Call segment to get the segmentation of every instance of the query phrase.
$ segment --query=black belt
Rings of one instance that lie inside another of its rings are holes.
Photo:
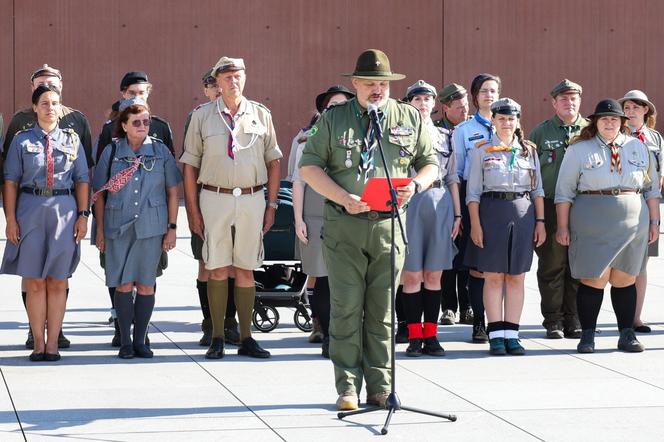
[[[432,183],[431,187],[434,188],[442,188],[446,185],[445,184],[443,180],[436,180]]]
[[[373,221],[381,219],[388,219],[392,217],[392,211],[375,211],[373,210],[356,214],[352,214],[348,213],[344,207],[335,203],[328,201],[331,206],[340,213],[350,216],[358,218],[365,219]]]
[[[527,191],[521,192],[505,192],[491,191],[489,192],[484,192],[481,196],[494,199],[498,199],[510,201],[526,197],[531,193]]]
[[[613,188],[614,189],[580,191],[579,194],[590,195],[609,195],[616,196],[626,194],[640,194],[642,189],[627,189]]]
[[[74,189],[61,189],[41,188],[25,187],[21,187],[21,192],[38,196],[44,196],[48,197],[52,196],[71,195],[74,193]]]

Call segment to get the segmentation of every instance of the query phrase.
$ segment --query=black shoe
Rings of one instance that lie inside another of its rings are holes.
[[[201,331],[202,329],[203,335],[199,341],[199,345],[209,347],[211,343],[212,325],[210,319],[203,319],[201,326]]]
[[[456,317],[455,312],[449,309],[445,309],[440,317],[439,324],[444,325],[455,325]]]
[[[239,349],[238,350],[238,355],[248,356],[256,358],[270,358],[270,354],[269,351],[263,349],[252,337],[248,337],[243,340]]]
[[[474,319],[473,310],[469,308],[468,309],[460,311],[459,316],[459,320],[458,322],[462,324],[471,325],[474,323]]]
[[[430,356],[440,357],[445,356],[445,352],[438,340],[434,335],[433,337],[425,338],[424,343],[422,348],[422,352]]]
[[[561,339],[564,337],[564,333],[562,329],[562,326],[558,323],[551,323],[553,324],[548,324],[545,326],[546,332],[546,338],[549,339]]]
[[[34,336],[33,336],[31,328],[29,328],[28,333],[27,339],[25,343],[25,348],[28,349],[34,349]]]
[[[650,327],[644,324],[642,324],[642,325],[634,327],[634,331],[638,333],[651,333],[651,331],[652,331]]]
[[[582,332],[580,328],[581,327],[565,327],[563,333],[564,331],[564,337],[568,339],[579,339],[581,336]]]
[[[323,340],[322,347],[322,355],[323,357],[328,359],[330,358],[329,351],[329,336],[325,336]]]
[[[134,350],[132,345],[123,345],[125,346],[121,346],[118,355],[119,358],[124,359],[130,359],[134,358]]]
[[[595,331],[594,329],[586,329],[582,330],[579,343],[577,346],[577,353],[594,353],[595,345],[594,341]]]
[[[148,336],[148,332],[146,331],[145,339],[144,342],[146,346],[150,346],[150,341]]]
[[[219,359],[223,358],[225,354],[224,351],[224,339],[220,337],[212,337],[210,346],[206,353],[205,358],[208,359]]]
[[[114,320],[113,318],[114,330],[114,334],[111,343],[112,347],[120,347],[121,345],[121,337],[118,319],[116,317]]]
[[[620,331],[620,335],[618,343],[618,349],[627,352],[640,352],[644,351],[645,347],[638,341],[632,328],[626,328],[621,330]]]
[[[133,348],[135,356],[141,358],[151,358],[153,357],[153,353],[151,349],[146,345],[136,344],[134,344]]]
[[[486,327],[483,320],[482,322],[473,324],[472,341],[474,343],[486,343],[490,341],[486,332]]]
[[[239,346],[240,344],[240,334],[237,328],[237,326],[233,327],[229,327],[224,329],[224,334],[225,342],[232,345]]]
[[[37,362],[44,361],[45,355],[44,353],[37,353],[33,351],[30,355],[28,359],[32,362]]]
[[[423,353],[422,348],[423,344],[423,340],[419,338],[409,340],[409,345],[406,350],[406,356],[411,357],[420,357]]]
[[[407,343],[409,342],[408,337],[408,331],[407,324],[404,322],[399,322],[398,325],[395,340],[396,343]]]
[[[60,349],[64,349],[69,348],[71,344],[69,339],[67,339],[64,335],[62,330],[60,330],[58,338],[58,348]]]
[[[51,362],[59,361],[61,358],[60,354],[58,353],[44,353],[44,361]]]

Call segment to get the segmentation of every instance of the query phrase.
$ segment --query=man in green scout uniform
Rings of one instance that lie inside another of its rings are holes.
[[[556,221],[556,213],[554,201],[556,183],[561,164],[567,148],[571,140],[580,134],[581,130],[588,125],[588,121],[579,114],[582,90],[581,86],[565,78],[551,90],[552,102],[556,115],[535,127],[529,137],[537,146],[545,195],[545,222],[547,239],[543,245],[535,249],[539,259],[537,274],[539,288],[541,296],[541,311],[544,317],[543,325],[546,329],[546,336],[551,339],[570,338],[579,338],[581,332],[577,316],[576,295],[579,282],[571,277],[568,259],[568,248],[557,243],[555,239]]]
[[[461,85],[455,83],[451,83],[443,87],[439,94],[439,100],[442,106],[443,117],[433,123],[438,127],[442,127],[451,131],[453,130],[455,126],[467,120],[469,111],[469,106],[466,89]]]
[[[299,165],[301,176],[317,192],[326,198],[323,233],[323,254],[328,267],[331,296],[330,335],[330,357],[334,365],[337,391],[339,395],[336,405],[338,410],[352,410],[358,407],[358,395],[365,377],[367,386],[367,403],[384,406],[390,385],[389,348],[391,315],[390,308],[390,213],[373,211],[360,197],[370,177],[386,177],[374,133],[369,127],[368,104],[377,105],[387,163],[392,177],[407,177],[411,166],[418,172],[409,185],[397,188],[399,196],[406,202],[415,193],[430,186],[437,175],[438,163],[427,132],[415,107],[389,99],[390,81],[404,79],[404,75],[392,73],[387,56],[381,50],[371,49],[359,55],[354,73],[348,74],[357,93],[356,98],[328,109],[312,129]],[[396,237],[397,278],[403,264],[405,248],[398,231]]]

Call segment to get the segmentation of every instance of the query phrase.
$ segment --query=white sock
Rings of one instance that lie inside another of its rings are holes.
[[[505,338],[505,335],[506,331],[504,330],[497,330],[495,331],[491,331],[489,334],[489,339],[500,338]]]
[[[519,339],[519,331],[515,330],[505,330],[504,332],[506,340],[507,339]]]

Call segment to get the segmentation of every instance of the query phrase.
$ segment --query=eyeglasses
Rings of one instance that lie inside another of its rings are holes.
[[[145,119],[141,120],[135,120],[131,122],[131,125],[136,128],[142,127],[141,126],[141,124],[146,127],[149,127],[150,125],[150,119]]]

